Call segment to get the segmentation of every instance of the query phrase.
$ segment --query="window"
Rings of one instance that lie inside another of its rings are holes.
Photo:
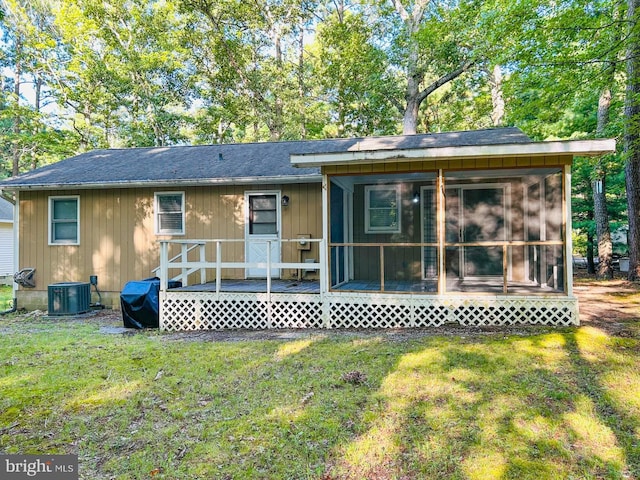
[[[62,197],[49,197],[49,245],[59,244],[78,245],[80,241],[79,234],[79,196],[66,196]]]
[[[277,210],[277,197],[275,194],[255,195],[251,194],[249,197],[249,234],[265,234],[274,235],[278,233]]]
[[[366,233],[400,233],[400,185],[376,185],[376,186],[365,186],[365,229]]]
[[[169,192],[165,193],[155,193],[155,227],[157,235],[184,235],[185,231],[184,226],[185,222],[184,219],[185,215],[184,208],[184,192]]]

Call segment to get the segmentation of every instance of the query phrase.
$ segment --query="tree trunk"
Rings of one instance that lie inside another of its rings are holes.
[[[406,98],[407,104],[403,121],[403,134],[415,134],[418,117],[418,113],[420,106],[425,99],[439,88],[455,79],[471,68],[474,63],[473,61],[468,61],[456,69],[440,77],[424,89],[420,90],[420,85],[424,77],[418,68],[417,64],[408,69],[408,82]],[[412,61],[409,62],[411,67]]]
[[[274,117],[271,123],[270,127],[271,141],[277,141],[282,138],[284,128],[283,113],[284,107],[282,97],[282,82],[279,78],[275,83],[276,87],[274,90],[274,108],[273,106]],[[275,60],[278,70],[282,75],[283,67],[283,63],[281,41],[281,34],[277,25],[272,25],[272,39],[274,44]]]
[[[300,110],[300,126],[301,130],[300,133],[302,139],[306,139],[308,134],[306,125],[307,121],[305,111],[306,113],[306,101],[307,95],[306,90],[304,70],[305,65],[304,62],[304,28],[300,28],[298,43],[299,52],[298,59],[298,83],[299,97],[303,107]]]
[[[607,208],[606,193],[606,169],[600,156],[594,168],[595,175],[592,185],[594,208],[594,216],[597,240],[599,261],[597,272],[598,278],[613,279],[613,248]],[[608,123],[611,100],[611,93],[608,88],[604,88],[599,99],[597,117],[597,124],[596,137],[603,137],[604,131]]]
[[[19,116],[18,109],[16,109],[16,114],[13,125],[13,131],[14,137],[12,148],[12,176],[17,176],[19,173],[19,168],[21,156],[20,143],[18,139],[21,132],[21,120]],[[22,43],[20,37],[16,35],[15,44],[15,54],[14,77],[14,91],[16,107],[19,107],[20,103],[21,71]]]
[[[628,0],[628,29],[629,34],[626,59],[627,73],[627,82],[624,114],[625,118],[624,147],[626,162],[625,166],[629,229],[629,267],[628,280],[633,281],[640,280],[640,35],[635,27],[640,13],[640,0]]]
[[[613,279],[612,252],[612,242],[609,224],[605,193],[606,188],[605,176],[603,172],[598,179],[593,182],[594,218],[595,222],[599,261],[597,269],[597,276],[600,278]]]
[[[500,65],[495,65],[489,77],[489,81],[491,89],[492,107],[492,112],[491,116],[493,127],[500,127],[503,123],[505,112],[505,103],[502,90],[502,81],[503,79]]]
[[[423,75],[418,71],[418,53],[414,50],[415,46],[410,46],[411,50],[409,54],[407,70],[407,89],[405,95],[406,105],[403,117],[403,135],[417,134],[417,130],[418,114],[421,101],[419,98],[420,92],[420,84],[423,79]]]

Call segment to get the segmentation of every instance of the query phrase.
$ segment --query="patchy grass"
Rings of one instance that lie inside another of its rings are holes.
[[[5,311],[9,309],[13,306],[13,291],[11,287],[4,285],[0,285],[0,312]]]
[[[424,337],[402,342],[384,336],[315,332],[298,339],[227,342],[181,341],[179,336],[146,331],[129,335],[101,333],[101,317],[72,320],[12,316],[0,318],[0,453],[78,453],[81,478],[88,479],[411,479],[593,479],[640,478],[640,336],[615,337],[593,327],[536,330],[530,335],[472,335],[464,337]]]

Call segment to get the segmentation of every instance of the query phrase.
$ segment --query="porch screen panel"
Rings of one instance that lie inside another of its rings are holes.
[[[527,187],[527,217],[526,240],[535,242],[541,240],[541,185],[539,179]],[[541,249],[539,245],[530,245],[527,247],[528,263],[528,280],[538,285],[542,284],[540,267]]]
[[[433,187],[428,189],[423,189],[422,196],[423,220],[423,243],[433,243],[437,242],[437,212],[436,191]],[[435,279],[438,275],[438,251],[437,247],[425,246],[423,252],[423,279]]]
[[[445,191],[445,244],[458,243],[461,241],[461,228],[460,189],[456,188],[447,188]],[[447,277],[457,278],[461,276],[460,267],[460,248],[447,245],[445,249],[445,268]]]
[[[565,220],[562,216],[564,199],[562,169],[558,167],[542,167],[538,168],[445,172],[446,193],[445,208],[445,264],[447,276],[446,291],[455,292],[502,293],[522,294],[538,292],[564,292],[566,280],[565,235]]]
[[[544,206],[545,228],[545,240],[550,241],[558,241],[563,239],[563,228],[564,224],[562,216],[562,176],[561,171],[547,176],[544,178]],[[564,268],[565,260],[564,256],[565,250],[563,245],[553,245],[544,247],[541,256],[543,259],[544,275],[542,279],[544,285],[548,288],[555,290],[564,291]]]
[[[344,214],[344,190],[333,182],[330,187],[330,230],[331,243],[346,243],[344,223],[345,221]],[[333,287],[346,281],[345,256],[345,246],[336,246],[331,248],[331,286]]]
[[[504,187],[488,187],[486,188],[462,188],[462,199],[464,211],[462,220],[464,225],[462,236],[462,241],[466,243],[473,243],[489,241],[505,241],[505,228]],[[503,251],[501,247],[468,246],[464,251],[464,276],[502,276],[503,270]]]

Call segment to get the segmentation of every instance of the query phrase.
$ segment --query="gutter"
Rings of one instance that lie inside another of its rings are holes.
[[[214,179],[152,180],[145,180],[110,182],[84,182],[62,183],[5,184],[1,188],[7,191],[34,190],[94,189],[115,188],[141,188],[189,186],[208,186],[227,185],[250,184],[285,184],[308,183],[321,183],[322,179],[322,175],[318,174],[313,175],[253,177]]]

